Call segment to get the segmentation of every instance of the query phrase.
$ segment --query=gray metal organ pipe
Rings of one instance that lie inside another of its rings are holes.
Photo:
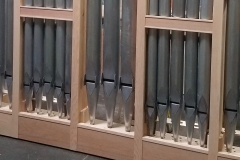
[[[205,147],[206,147],[208,129],[209,121],[210,96],[210,88],[211,66],[211,40],[212,42],[211,34],[204,33],[200,33],[199,40],[198,61],[198,67],[197,94],[197,109],[198,120],[200,140],[200,146]],[[213,0],[201,0],[200,3],[200,19],[205,19],[210,20],[212,19],[213,11]]]
[[[102,6],[101,1],[97,0],[88,0],[87,3],[87,36],[86,65],[86,69],[85,82],[87,89],[88,103],[90,118],[90,124],[94,124],[95,122],[95,117],[97,106],[99,93],[100,85],[100,66],[101,44],[101,30]]]
[[[198,46],[198,33],[196,32],[186,32],[185,53],[185,71],[184,100],[185,120],[186,120],[187,134],[188,144],[192,144],[192,138],[194,129],[194,125],[197,111],[197,74]],[[186,16],[187,18],[191,18],[198,19],[199,17],[199,8],[200,0],[189,0],[187,1],[186,10]]]
[[[148,133],[151,137],[152,136],[155,134],[156,125],[157,111],[156,103],[157,93],[157,78],[156,80],[157,74],[157,56],[158,52],[157,45],[158,47],[157,40],[157,33],[158,33],[157,29],[149,29],[148,32],[147,57],[147,92],[146,111],[146,115],[148,123]],[[158,15],[158,5],[159,1],[157,0],[150,0],[149,5],[150,6],[149,10],[149,14],[152,15]]]
[[[46,96],[47,103],[47,107],[48,115],[50,116],[54,116],[52,110],[53,112],[53,105],[54,89],[55,73],[54,75],[55,64],[54,66],[55,60],[55,21],[46,19],[45,21],[44,40],[44,92]],[[53,8],[54,6],[54,0],[45,0],[44,3],[44,7]]]
[[[180,123],[182,108],[183,96],[182,98],[183,90],[183,74],[184,54],[184,32],[182,31],[172,31],[171,48],[170,69],[170,98],[169,96],[170,102],[170,111],[172,120],[173,130],[173,137],[174,141],[178,141]],[[174,0],[173,3],[173,7],[172,16],[175,17],[184,18],[185,16],[185,0]]]
[[[228,1],[227,2],[227,21],[226,44],[226,54],[225,83],[224,106],[224,119],[225,129],[226,147],[228,152],[232,152],[232,149],[237,122],[239,115],[239,95],[240,97],[239,91],[240,79],[239,75],[240,71],[240,45],[239,47],[240,41],[240,18],[239,20],[240,14],[240,1],[236,0],[230,0]]]
[[[23,78],[25,97],[26,101],[25,104],[27,111],[30,112],[34,111],[34,108],[32,103],[33,93],[33,19],[31,18],[25,18],[24,27],[24,45],[23,50],[24,60],[23,65],[24,63],[24,80]],[[33,5],[33,1],[31,0],[25,0],[25,6],[31,6]]]
[[[117,93],[119,87],[122,92],[122,99],[124,110],[125,130],[130,132],[134,111],[134,89],[135,59],[135,53],[136,21],[136,0],[122,0],[122,16],[121,35],[120,32],[120,0],[104,0],[104,22],[103,29],[104,27],[103,56],[103,72],[101,78],[101,82],[103,86],[104,92],[107,121],[107,125],[110,129],[113,124],[113,118],[115,110]],[[90,124],[94,124],[99,92],[100,73],[101,35],[101,25],[102,13],[101,11],[102,5],[101,1],[87,0],[87,7],[88,11],[87,18],[87,48],[86,69],[85,82],[87,90],[90,119]],[[121,69],[118,67],[121,61]],[[122,73],[118,73],[120,69]],[[120,74],[122,78],[119,78]]]
[[[43,74],[44,67],[43,63],[44,59],[43,51],[44,45],[44,20],[42,19],[34,19],[34,27],[33,49],[33,84],[34,94],[36,101],[36,110],[38,114],[42,114],[42,109],[41,111],[42,105],[43,87],[44,83]],[[43,7],[43,0],[34,0],[33,3],[34,6],[39,7]]]
[[[158,30],[158,55],[157,80],[157,107],[159,120],[160,136],[161,138],[165,138],[167,120],[169,108],[169,75],[170,55],[170,31],[168,30]],[[171,15],[171,1],[169,0],[160,0],[159,3],[159,16],[163,16],[170,17]]]

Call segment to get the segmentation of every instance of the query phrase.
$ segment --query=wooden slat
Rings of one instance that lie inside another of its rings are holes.
[[[222,159],[226,160],[224,159],[228,160],[232,159],[230,160],[239,160],[240,158],[240,149],[238,149],[238,150],[232,153],[223,152],[219,152],[218,155],[219,157],[218,160],[219,160],[219,158],[221,159]]]
[[[225,54],[225,28],[226,24],[225,19],[226,9],[225,0],[214,0],[213,17],[213,21],[214,21],[213,25],[212,44],[212,50],[211,73],[211,77],[210,100],[210,106],[209,139],[209,155],[208,160],[217,160],[218,150],[219,152],[219,146],[221,146],[220,141],[220,136],[222,128],[222,116],[223,106],[224,84],[224,76]]]
[[[78,128],[78,147],[77,149],[78,151],[86,153],[113,159],[120,160],[132,160],[133,158],[134,141],[133,138],[129,138],[111,134],[91,130],[83,128]]]
[[[19,116],[22,117],[33,119],[40,120],[42,121],[54,123],[66,125],[70,125],[70,121],[66,119],[60,119],[58,116],[50,117],[46,114],[40,115],[36,113],[21,112],[20,111]]]
[[[186,31],[193,32],[212,33],[213,22],[214,21],[210,20],[190,19],[186,18],[165,17],[159,16],[153,16],[147,15],[145,18],[145,27],[148,28],[164,29],[171,30]]]
[[[22,86],[22,76],[23,71],[22,60],[22,34],[22,22],[20,18],[20,7],[22,0],[15,0],[14,3],[14,9],[13,34],[13,81],[12,109],[12,121],[11,125],[13,133],[13,137],[18,138],[18,117],[19,111],[22,111],[24,107],[22,103],[22,97],[23,93]]]
[[[160,137],[148,137],[150,136],[143,137],[143,141],[149,142],[157,144],[171,147],[185,150],[190,151],[197,152],[205,154],[208,154],[208,150],[209,149],[200,147],[199,142],[199,140],[193,139],[192,144],[193,145],[189,145],[187,142],[187,138],[185,137],[180,136],[179,138],[179,142],[174,142],[172,138],[172,134],[166,134],[165,139],[161,139]],[[195,142],[196,141],[198,142]]]
[[[142,150],[143,152],[142,143],[142,138],[144,135],[144,115],[145,95],[145,83],[146,63],[146,56],[145,51],[146,47],[145,38],[145,16],[147,12],[147,0],[138,0],[137,3],[137,23],[136,44],[136,70],[135,77],[136,75],[135,82],[135,123],[134,150],[134,159],[137,160],[141,160],[142,158]]]
[[[124,137],[131,138],[133,139],[134,137],[133,127],[131,131],[132,132],[127,132],[126,133],[124,124],[119,124],[115,123],[113,124],[113,128],[108,128],[107,126],[107,122],[105,121],[100,120],[96,119],[94,125],[90,125],[90,123],[89,122],[85,123],[79,123],[78,126],[80,128],[82,128],[90,130],[97,131],[101,132],[115,135]]]
[[[73,11],[69,9],[65,9],[51,8],[41,7],[37,7],[21,6],[20,11],[20,16],[23,17],[36,18],[47,19],[62,20],[69,21],[73,21]]]
[[[22,139],[31,141],[44,144],[55,146],[57,147],[69,149],[70,139],[70,128],[68,125],[64,125],[55,123],[48,122],[34,119],[22,117],[19,117],[19,138]]]
[[[84,95],[84,89],[85,89],[83,81],[84,80],[85,66],[84,68],[85,58],[85,54],[84,50],[85,46],[84,44],[85,40],[84,38],[85,32],[84,33],[85,29],[84,27],[85,23],[84,17],[85,19],[85,0],[73,0],[73,26],[72,47],[72,69],[71,90],[71,115],[70,136],[70,149],[72,150],[76,150],[77,148],[77,126],[80,120],[80,116],[79,114],[83,108],[84,108],[88,105],[85,104],[86,100],[86,95]]]
[[[207,160],[208,158],[207,154],[199,152],[196,152],[178,148],[176,148],[168,146],[161,145],[154,143],[144,141],[143,144],[143,160],[182,160]]]

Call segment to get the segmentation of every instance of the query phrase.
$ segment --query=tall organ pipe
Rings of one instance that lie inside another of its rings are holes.
[[[94,124],[95,122],[95,117],[98,100],[100,85],[100,67],[101,45],[101,26],[102,10],[101,12],[102,6],[101,1],[97,0],[88,0],[87,3],[87,36],[86,67],[85,84],[86,84],[88,100],[89,113],[90,117],[90,124]]]
[[[43,41],[44,33],[44,21],[41,19],[34,19],[34,29],[33,54],[33,64],[34,70],[33,68],[34,86],[34,92],[36,100],[36,110],[38,114],[42,114],[41,108],[42,106],[43,86],[44,84],[43,75],[43,69],[44,71],[43,63],[44,59],[43,50],[44,45]],[[34,6],[39,7],[43,7],[43,0],[34,0]]]
[[[237,120],[239,116],[239,85],[240,79],[239,81],[240,67],[240,45],[239,47],[240,41],[240,21],[239,19],[240,15],[240,11],[239,9],[240,5],[240,1],[236,0],[230,0],[232,1],[227,1],[227,23],[226,46],[226,66],[225,73],[226,71],[225,82],[224,107],[224,118],[226,142],[226,147],[228,152],[232,152],[232,149],[234,138],[237,122]]]
[[[188,32],[186,33],[185,54],[185,83],[184,88],[185,86],[184,93],[184,106],[186,123],[187,131],[187,136],[188,144],[192,144],[192,138],[194,129],[194,125],[197,111],[197,66],[198,46],[198,33],[194,32]],[[198,19],[199,17],[199,0],[188,0],[187,2],[186,9],[187,13],[185,17],[190,18]]]
[[[72,22],[68,22],[70,21],[66,22],[66,47],[65,64],[65,95],[66,107],[67,115],[67,119],[70,119],[71,103],[71,72],[72,52]],[[73,7],[72,0],[66,0],[66,9],[72,9]]]
[[[158,33],[158,66],[157,71],[158,69],[157,82],[157,104],[159,121],[160,135],[161,138],[165,138],[167,117],[169,108],[169,73],[170,53],[170,31],[168,30],[159,30]],[[163,16],[170,17],[171,13],[171,1],[169,0],[160,0],[159,3],[159,16]]]
[[[65,60],[66,42],[66,22],[64,21],[57,20],[56,25],[56,51],[55,70],[55,91],[57,98],[57,103],[58,113],[60,118],[64,118],[66,114],[66,108],[64,104],[65,100],[65,93],[64,89],[65,77]],[[66,3],[65,0],[57,0],[56,3],[56,8],[60,8],[64,9],[66,7]]]
[[[119,68],[119,51],[120,29],[120,1],[118,0],[104,0],[104,38],[103,59],[103,67],[102,82],[104,90],[105,104],[106,108],[107,126],[111,129],[113,124],[113,119],[116,103],[116,98],[118,90]]]
[[[150,136],[154,136],[155,132],[156,125],[157,111],[156,101],[157,95],[157,58],[158,50],[157,37],[158,33],[157,29],[149,29],[148,32],[147,61],[147,94],[146,111],[146,115],[148,123],[148,133]],[[158,5],[159,1],[157,0],[150,0],[149,3],[149,14],[152,15],[158,15]]]
[[[52,113],[53,108],[53,104],[54,88],[54,84],[55,76],[54,71],[55,64],[54,66],[55,56],[55,21],[46,19],[45,21],[44,40],[44,91],[46,96],[47,102],[47,107],[48,115],[50,116],[54,116],[53,111]],[[53,8],[54,6],[54,0],[45,0],[44,2],[44,6],[49,8]]]
[[[1,38],[0,41],[0,58],[1,56],[0,63],[0,108],[2,105],[3,91],[5,87],[5,77],[4,79],[5,71],[5,38]],[[4,37],[5,33],[5,3],[6,3],[5,0],[1,0],[3,1],[0,1],[0,20],[2,23],[0,25],[0,37]]]
[[[137,5],[136,0],[123,0],[122,3],[122,19],[121,40],[121,71],[120,86],[122,93],[124,112],[125,130],[128,131],[132,130],[131,129],[131,124],[133,117],[134,113],[134,86],[133,86],[135,70],[135,65],[136,41],[136,9]]]
[[[209,120],[210,90],[210,86],[211,66],[211,34],[201,33],[199,38],[198,69],[197,92],[197,96],[198,120],[200,135],[200,146],[205,147],[206,147],[207,136],[208,124]],[[205,19],[209,20],[212,19],[213,9],[213,0],[201,0],[200,3],[201,8],[200,13],[200,19]]]
[[[178,141],[179,133],[179,129],[182,110],[182,104],[183,84],[183,74],[184,54],[184,32],[180,31],[172,31],[171,52],[170,73],[170,111],[172,120],[173,130],[173,135],[174,141]],[[185,0],[173,0],[173,17],[185,18]]]
[[[6,61],[5,60],[6,69],[5,74],[7,85],[8,94],[9,104],[10,110],[12,107],[12,90],[13,72],[13,0],[8,0],[6,1],[5,2],[5,43]]]
[[[25,105],[28,112],[30,112],[34,111],[33,104],[32,106],[33,88],[33,19],[31,18],[25,18],[24,29],[24,63],[23,61],[24,67],[24,89],[26,102]],[[25,0],[25,6],[31,6],[33,5],[33,1],[31,0]]]

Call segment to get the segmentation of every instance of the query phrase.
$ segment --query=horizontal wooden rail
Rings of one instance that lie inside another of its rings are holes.
[[[37,7],[21,6],[20,9],[20,17],[37,18],[45,19],[62,20],[69,21],[73,21],[73,11],[69,9],[50,8],[42,7]]]
[[[208,33],[212,33],[213,23],[213,21],[211,20],[194,19],[184,18],[168,17],[158,16],[154,16],[146,15],[145,18],[145,27],[147,28],[164,29],[171,30],[186,31],[193,32]]]

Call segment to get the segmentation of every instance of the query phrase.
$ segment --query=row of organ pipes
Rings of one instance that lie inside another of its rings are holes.
[[[125,129],[127,132],[131,131],[131,127],[134,109],[134,86],[135,64],[135,55],[136,45],[135,47],[136,39],[136,9],[137,5],[136,0],[122,0],[122,12],[120,9],[121,0],[104,0],[104,22],[102,19],[102,2],[99,0],[87,0],[87,34],[86,69],[85,82],[87,90],[88,103],[90,120],[90,124],[94,125],[98,100],[100,84],[103,84],[107,122],[107,126],[112,129],[113,125],[113,120],[117,94],[120,87],[122,95],[122,101],[124,112]],[[101,44],[102,22],[103,22],[103,38],[104,36],[103,45],[103,71],[101,74]],[[120,21],[120,12],[122,15]]]
[[[35,111],[39,114],[43,114],[42,107],[43,94],[46,96],[47,106],[47,111],[49,116],[55,116],[53,110],[53,102],[55,97],[57,100],[57,110],[59,118],[65,118],[70,119],[71,95],[71,65],[72,43],[72,22],[68,22],[57,20],[41,19],[25,18],[24,25],[24,45],[23,50],[24,59],[23,57],[24,65],[24,89],[26,102],[25,102],[27,111],[31,112]],[[72,9],[72,0],[25,0],[24,5],[27,6],[43,7],[67,9]],[[33,105],[33,98],[35,98],[35,102]]]
[[[202,33],[149,29],[147,37],[146,113],[149,135],[154,136],[156,128],[156,119],[159,118],[160,137],[165,138],[167,118],[170,112],[172,121],[174,141],[178,141],[181,116],[183,109],[185,113],[188,144],[192,143],[195,120],[198,116],[200,146],[206,147],[209,124],[211,59],[211,34]],[[113,119],[118,89],[121,88],[124,111],[125,130],[130,132],[134,110],[134,98],[136,31],[136,0],[122,0],[122,12],[120,12],[120,0],[104,0],[104,23],[102,19],[102,0],[87,0],[87,34],[86,67],[85,83],[87,90],[90,123],[94,125],[99,93],[100,84],[103,84],[107,119],[107,124],[109,128],[113,127]],[[66,117],[70,119],[71,78],[72,22],[38,19],[24,18],[24,45],[23,49],[24,73],[24,86],[27,112],[32,112],[36,110],[37,114],[42,114],[42,97],[46,94],[48,115],[53,117],[53,98],[57,98],[58,114],[60,118]],[[239,115],[240,79],[240,9],[240,0],[227,0],[227,9],[226,52],[224,95],[224,123],[226,135],[226,147],[228,152],[232,152],[233,141]],[[0,0],[0,21],[4,23],[0,27],[0,42],[0,101],[1,107],[4,90],[8,91],[9,104],[11,109],[12,95],[13,61],[13,0]],[[212,20],[213,0],[149,0],[149,15],[158,16]],[[72,9],[72,0],[25,0],[24,5],[29,6]],[[102,24],[103,23],[103,71],[101,74],[101,56]],[[35,105],[33,105],[33,98],[35,98]]]
[[[12,108],[12,91],[13,71],[13,4],[14,0],[1,0],[0,3],[0,23],[1,21],[0,28],[0,38],[1,36],[0,43],[0,93],[0,107],[4,106],[2,102],[3,100],[3,95],[5,94],[5,90],[7,90],[8,94],[9,107]]]
[[[198,118],[200,146],[206,147],[208,129],[210,97],[210,82],[211,60],[211,35],[206,33],[176,31],[149,29],[148,31],[147,46],[147,72],[146,115],[148,123],[148,133],[151,137],[155,135],[157,116],[159,119],[159,124],[160,136],[163,140],[165,138],[167,118],[170,110],[170,113],[172,121],[173,139],[177,142],[179,138],[179,132],[182,110],[184,110],[185,114],[187,137],[188,144],[191,144],[193,135],[195,119],[197,115]],[[213,12],[213,0],[173,0],[172,3],[168,0],[149,0],[149,15],[183,18],[187,18],[211,20]]]

